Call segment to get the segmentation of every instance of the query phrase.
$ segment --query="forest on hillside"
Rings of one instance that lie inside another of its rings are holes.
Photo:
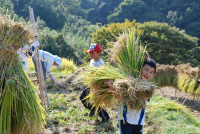
[[[43,49],[65,58],[72,58],[77,64],[81,64],[88,60],[83,51],[88,48],[91,43],[96,42],[102,45],[106,50],[107,46],[105,40],[110,41],[115,41],[114,37],[110,36],[114,33],[117,36],[123,32],[126,28],[137,27],[138,30],[142,30],[144,34],[140,35],[143,43],[154,43],[154,45],[149,46],[150,55],[159,63],[170,64],[176,64],[188,62],[191,62],[193,66],[198,66],[200,62],[200,59],[198,55],[199,51],[198,38],[200,38],[199,29],[200,31],[200,1],[196,0],[120,0],[0,0],[0,14],[6,14],[8,8],[8,14],[12,16],[16,15],[15,19],[25,24],[28,24],[28,16],[29,18],[28,5],[33,8],[40,35],[38,37],[40,42],[44,45]],[[122,29],[112,29],[114,25]],[[105,57],[106,53],[102,56]]]

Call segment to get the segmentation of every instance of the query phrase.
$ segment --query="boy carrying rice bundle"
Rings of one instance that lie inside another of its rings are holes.
[[[149,82],[153,75],[156,70],[156,65],[155,61],[149,58],[144,58],[146,53],[146,49],[139,45],[139,38],[136,39],[135,32],[130,32],[125,35],[123,35],[120,40],[116,42],[111,50],[111,58],[115,63],[115,67],[109,65],[105,65],[96,69],[91,67],[85,68],[89,71],[85,74],[85,81],[84,79],[85,84],[90,84],[91,94],[87,96],[93,101],[93,103],[96,107],[100,106],[109,108],[120,104],[115,100],[120,100],[121,110],[119,111],[127,111],[130,116],[123,118],[128,125],[127,126],[131,124],[135,124],[136,120],[138,119],[137,125],[141,125],[139,128],[142,133],[142,126],[144,123],[144,117],[143,119],[145,105],[145,101],[152,96],[154,92],[157,87],[153,83]],[[122,133],[128,133],[128,132],[132,133],[132,129],[131,131],[125,131]],[[112,84],[113,80],[115,82]],[[122,118],[118,119],[121,120]]]
[[[93,106],[86,97],[90,92],[90,88],[86,88],[81,94],[80,99],[83,104],[85,107],[86,108],[90,110],[90,114],[89,115],[90,117],[94,116],[95,112],[95,109],[98,113],[98,114],[102,119],[103,120],[99,123],[102,123],[107,122],[110,118],[108,114],[103,108],[99,107],[98,108],[94,107]],[[100,65],[104,65],[104,63],[102,59],[100,57],[102,50],[101,46],[98,44],[92,44],[87,52],[88,53],[89,53],[91,58],[90,65],[91,67],[95,67],[96,68],[102,66]]]
[[[127,105],[121,104],[123,105],[123,109],[120,109],[118,118],[120,126],[120,133],[123,134],[142,134],[143,130],[143,128],[145,117],[145,109],[143,108],[140,110],[132,109]],[[149,80],[152,78],[154,73],[155,73],[156,69],[156,64],[154,60],[149,58],[145,59],[143,67],[141,73],[141,77],[148,81]],[[112,80],[109,80],[108,83],[109,86],[111,91],[116,98],[122,103],[119,94],[115,94],[117,93],[115,87],[116,89],[115,82],[114,85]],[[141,95],[141,97],[144,102],[148,100],[153,95],[151,95],[148,97],[144,95]],[[136,79],[134,77],[130,76],[128,76],[128,78],[132,79]]]

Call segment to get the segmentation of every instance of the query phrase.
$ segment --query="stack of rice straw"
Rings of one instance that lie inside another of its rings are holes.
[[[190,94],[194,96],[200,96],[200,73],[199,68],[192,67],[189,63],[185,64],[181,64],[176,66],[172,65],[165,65],[157,64],[157,71],[155,75],[155,81],[159,84],[157,85],[161,87],[166,86],[172,86],[182,91],[183,92]]]
[[[37,95],[33,83],[29,79],[25,71],[22,66],[22,62],[21,62],[17,53],[17,50],[23,47],[23,43],[30,40],[33,36],[32,32],[21,24],[12,20],[6,15],[4,17],[0,16],[0,134],[9,134],[13,133],[17,134],[28,133],[36,133],[42,129],[43,124],[44,120],[45,122],[43,113],[44,111],[43,107],[40,104],[39,98]]]
[[[114,64],[114,66],[108,65],[104,65],[100,67],[96,68],[92,67],[86,67],[87,72],[82,73],[84,84],[89,85],[91,92],[88,97],[94,104],[94,106],[99,107],[99,106],[108,108],[115,107],[117,101],[115,100],[120,100],[120,103],[117,103],[118,104],[128,105],[131,109],[140,110],[145,107],[143,99],[147,97],[151,98],[154,92],[157,87],[154,83],[147,81],[140,77],[140,73],[143,66],[144,61],[146,54],[146,48],[140,45],[139,39],[136,35],[135,30],[132,30],[127,33],[125,33],[121,36],[120,36],[118,41],[113,44],[113,48],[109,49],[110,53],[111,60]],[[114,82],[113,84],[115,91],[111,91],[107,83],[108,80],[113,80]],[[127,78],[127,76],[133,76],[134,79]],[[116,93],[120,97],[116,99]]]

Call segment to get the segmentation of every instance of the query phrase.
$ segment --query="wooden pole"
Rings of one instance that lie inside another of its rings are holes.
[[[183,106],[185,102],[190,95],[192,93],[189,93],[186,97],[182,104]]]
[[[43,72],[41,64],[41,59],[39,59],[39,56],[38,47],[35,46],[35,57],[34,57],[36,62],[37,74],[39,82],[40,95],[41,99],[41,103],[42,105],[45,109],[47,112],[47,107],[46,105],[45,98],[46,96],[47,103],[49,107],[49,103],[46,89],[46,85],[44,79]],[[35,21],[33,11],[33,10],[29,5],[29,9],[30,19],[31,23],[32,23],[35,36],[35,42],[37,39],[37,30],[35,25]]]

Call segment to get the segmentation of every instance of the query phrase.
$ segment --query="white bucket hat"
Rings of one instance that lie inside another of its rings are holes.
[[[62,60],[61,58],[56,55],[54,55],[54,61],[59,65],[55,65],[58,69],[61,68]]]

